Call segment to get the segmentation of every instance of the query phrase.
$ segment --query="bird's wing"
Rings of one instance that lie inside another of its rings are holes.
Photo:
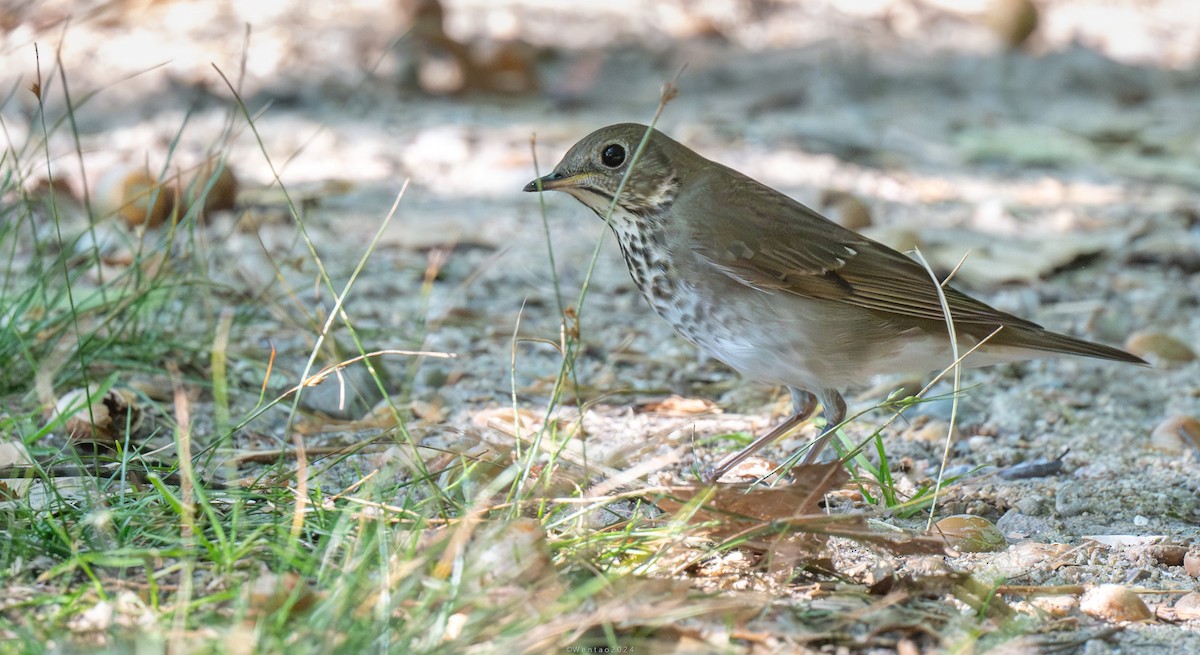
[[[887,314],[943,322],[944,316],[936,287],[924,267],[895,250],[842,227],[784,195],[735,172],[738,183],[717,189],[713,183],[706,186],[708,221],[689,221],[690,242],[697,255],[722,273],[746,285],[765,291],[780,291],[806,297],[836,301]],[[952,316],[956,323],[1018,326],[1039,329],[1037,324],[997,310],[946,285],[943,291]]]

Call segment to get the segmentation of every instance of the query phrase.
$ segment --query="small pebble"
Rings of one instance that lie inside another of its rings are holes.
[[[300,399],[300,405],[306,409],[322,413],[336,420],[355,420],[367,414],[383,397],[370,369],[365,364],[355,364],[341,370],[339,374],[331,374],[313,384],[308,385]]]
[[[1200,578],[1200,549],[1192,549],[1187,552],[1183,559],[1183,566],[1186,573],[1190,576]]]
[[[1154,544],[1147,546],[1144,550],[1145,553],[1153,558],[1162,565],[1167,566],[1181,566],[1184,562],[1187,551],[1186,547],[1180,545],[1166,544]]]
[[[980,435],[975,435],[968,438],[967,442],[969,449],[973,452],[985,452],[995,447],[996,440],[992,437]]]
[[[1124,576],[1123,581],[1124,584],[1134,584],[1145,580],[1151,576],[1150,571],[1144,568],[1139,567],[1130,571]]]
[[[212,160],[203,165],[187,188],[186,198],[189,209],[202,198],[201,215],[223,210],[231,210],[235,208],[240,185],[231,165],[227,162],[222,166],[220,161]],[[219,167],[220,171],[215,170]]]
[[[1031,600],[1031,604],[1054,618],[1065,618],[1069,616],[1078,608],[1079,602],[1076,597],[1069,595],[1057,595],[1053,596],[1047,596],[1035,597]]]
[[[1200,449],[1200,421],[1191,416],[1183,415],[1175,415],[1167,418],[1160,422],[1152,431],[1150,442],[1150,448],[1168,454],[1180,454],[1192,449]]]
[[[161,180],[144,168],[118,167],[103,175],[96,186],[97,205],[104,215],[117,214],[130,227],[144,225],[150,228],[155,228],[163,224],[174,210],[178,193],[177,182]]]
[[[1018,499],[1014,505],[1014,508],[1021,513],[1030,516],[1038,516],[1046,513],[1046,505],[1043,498],[1032,495],[1027,495]]]
[[[1176,613],[1177,618],[1184,620],[1191,620],[1200,619],[1200,593],[1196,592],[1191,592],[1179,598],[1173,606]]]
[[[1124,345],[1125,350],[1137,356],[1159,362],[1165,365],[1174,365],[1192,361],[1196,359],[1196,355],[1192,348],[1182,341],[1164,333],[1152,331],[1139,331],[1129,336]]]
[[[1142,621],[1151,619],[1154,615],[1137,594],[1122,585],[1106,584],[1088,590],[1080,599],[1080,610],[1086,614],[1109,622]]]
[[[1036,31],[1039,21],[1039,14],[1036,5],[1030,0],[993,0],[985,16],[985,21],[987,25],[999,39],[1010,49],[1018,49]]]

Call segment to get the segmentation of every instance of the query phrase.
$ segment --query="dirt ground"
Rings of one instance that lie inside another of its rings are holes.
[[[663,83],[680,75],[658,127],[694,149],[817,207],[827,189],[853,193],[870,208],[869,235],[902,248],[917,246],[944,272],[970,251],[956,284],[998,307],[1061,331],[1120,346],[1139,334],[1153,368],[1064,359],[969,371],[948,470],[972,473],[943,500],[943,513],[971,512],[996,521],[1012,545],[1005,552],[948,559],[950,568],[990,573],[1021,585],[1122,584],[1142,590],[1157,618],[1102,637],[1104,621],[1083,617],[1079,652],[1200,653],[1198,623],[1178,620],[1170,606],[1198,581],[1149,545],[1195,545],[1200,523],[1199,443],[1152,431],[1173,416],[1200,417],[1200,361],[1163,350],[1165,336],[1200,350],[1200,4],[1186,0],[1044,0],[1038,31],[1020,48],[1009,50],[981,17],[989,2],[879,0],[553,3],[536,0],[445,0],[445,33],[483,67],[504,65],[513,88],[487,88],[419,38],[414,5],[376,0],[337,3],[193,1],[83,3],[51,1],[7,8],[14,21],[0,51],[0,114],[10,144],[31,139],[35,101],[29,90],[40,62],[51,117],[66,107],[53,64],[59,58],[71,89],[86,169],[81,175],[69,129],[55,131],[48,146],[57,175],[96,188],[105,170],[147,162],[157,171],[177,136],[176,161],[197,161],[216,144],[257,202],[252,226],[242,213],[214,217],[203,235],[213,277],[233,306],[245,299],[286,296],[313,312],[333,302],[317,285],[306,247],[270,192],[275,170],[290,190],[310,198],[305,223],[336,285],[345,284],[407,180],[408,186],[345,307],[372,349],[414,349],[456,354],[454,359],[385,359],[391,378],[420,416],[417,434],[447,447],[482,438],[481,414],[513,403],[541,416],[558,367],[559,316],[548,246],[567,302],[573,304],[599,239],[604,239],[579,324],[585,345],[578,361],[589,456],[618,469],[685,446],[683,458],[650,475],[655,484],[685,479],[723,452],[698,437],[764,430],[786,410],[783,391],[743,381],[675,336],[638,295],[603,224],[572,199],[547,193],[548,241],[536,196],[520,190],[540,170],[544,175],[574,141],[603,124],[652,119]],[[242,307],[241,374],[257,385],[268,339],[279,350],[277,388],[296,382],[311,347],[311,326]],[[937,476],[950,403],[934,401],[885,431],[889,455],[913,481]],[[711,400],[721,409],[682,418],[644,408],[670,394]],[[994,469],[1065,453],[1061,473],[1008,481]],[[254,117],[261,145],[238,115],[227,135],[232,95],[218,70],[237,87]],[[869,409],[904,379],[849,394],[852,411]],[[816,433],[810,425],[766,454],[777,462]],[[846,432],[861,440],[887,417],[877,410],[858,419]],[[321,385],[305,403],[338,414],[336,392]],[[282,424],[282,409],[252,427],[265,434]],[[271,262],[306,261],[278,273]]]

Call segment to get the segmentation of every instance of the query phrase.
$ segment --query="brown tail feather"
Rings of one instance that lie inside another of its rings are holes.
[[[988,343],[1029,349],[1145,365],[1150,364],[1141,358],[1120,349],[1053,332],[1019,327],[1006,326]]]

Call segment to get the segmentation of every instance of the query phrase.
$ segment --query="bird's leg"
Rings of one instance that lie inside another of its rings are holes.
[[[820,396],[824,416],[826,420],[826,427],[822,433],[809,449],[802,463],[806,465],[815,463],[822,450],[832,438],[837,428],[845,418],[846,412],[846,405],[844,399],[838,391],[833,389],[824,389]]]
[[[727,472],[762,448],[783,436],[809,417],[815,409],[817,402],[817,398],[814,394],[794,388],[789,387],[793,403],[793,414],[769,432],[755,440],[744,448],[725,457],[713,467],[704,472],[701,480],[707,484],[714,482]],[[844,415],[845,407],[844,403],[838,395],[837,397]]]

